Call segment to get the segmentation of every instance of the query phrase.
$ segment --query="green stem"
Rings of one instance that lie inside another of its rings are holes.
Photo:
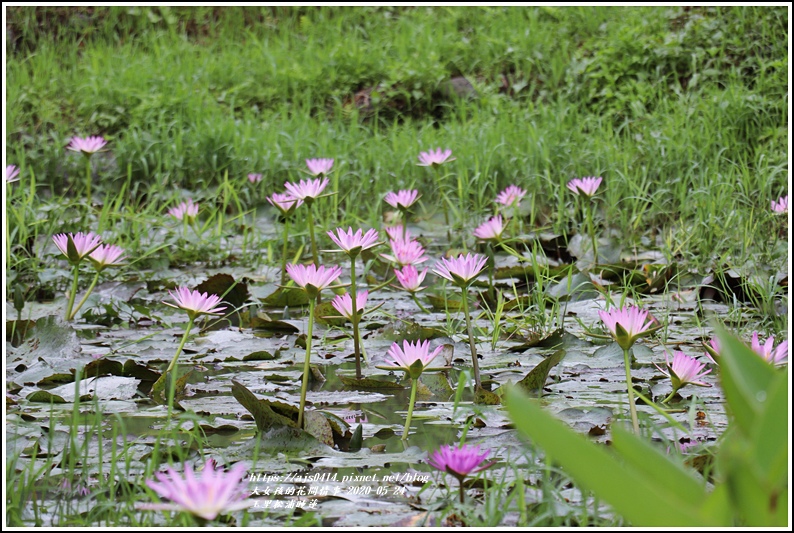
[[[412,386],[410,398],[409,403],[409,407],[406,419],[406,422],[401,440],[407,440],[410,428],[416,395],[417,389],[417,379],[412,379]]]
[[[311,344],[312,340],[313,318],[315,305],[314,300],[310,296],[309,301],[309,309],[308,326],[306,342],[306,352],[303,372],[298,420],[298,428],[303,428],[304,413],[310,368]]]
[[[448,210],[446,194],[443,188],[443,186],[441,174],[440,167],[435,167],[436,176],[438,184],[438,189],[441,195],[441,200],[443,208],[444,214],[445,226],[447,229],[447,241],[451,240],[451,236],[450,231]]]
[[[315,238],[314,227],[314,223],[312,209],[312,204],[307,201],[308,213],[308,220],[310,239],[311,243],[312,257],[315,266],[319,266],[318,259],[318,255]]]
[[[459,489],[459,493],[460,503],[462,504],[466,503],[464,501],[465,492],[464,491],[464,482],[465,478],[459,478],[459,485],[460,483]]]
[[[671,400],[675,395],[677,393],[677,389],[673,389],[669,395],[663,400],[660,402],[663,404],[667,404],[667,402]]]
[[[631,378],[629,349],[624,349],[624,363],[626,374],[626,379],[628,394],[628,398],[632,422],[635,433],[639,436],[640,432],[634,396],[634,391]]]
[[[285,223],[283,241],[282,259],[281,278],[281,285],[285,285],[287,281],[286,263],[287,263],[288,238],[289,228],[289,218],[285,215]]]
[[[371,294],[385,287],[393,282],[396,278],[396,277],[393,273],[387,280],[369,290],[370,295]]]
[[[73,320],[80,309],[85,303],[88,298],[94,289],[98,281],[100,275],[100,271],[97,271],[95,276],[93,280],[87,290],[85,294],[71,314],[69,315],[68,320],[69,321]]]
[[[73,268],[73,280],[68,302],[65,317],[66,321],[71,321],[72,311],[76,295],[78,285],[79,269],[79,264],[75,264]]]
[[[359,319],[357,307],[355,261],[355,257],[351,257],[351,282],[350,291],[352,303],[352,315],[351,320],[353,328],[354,347],[356,370],[356,380],[362,380],[360,343],[359,332]]]
[[[166,370],[166,378],[168,381],[169,390],[168,399],[168,417],[170,418],[173,408],[173,404],[175,396],[176,381],[176,371],[178,358],[189,336],[190,330],[192,329],[195,318],[193,315],[189,315],[189,320],[182,338],[173,358]]]
[[[592,210],[593,212],[592,198],[587,208],[587,223],[591,239],[594,258],[594,265],[598,264],[597,247],[597,243]]]
[[[417,296],[415,292],[410,292],[411,296],[413,300],[423,313],[430,313],[430,311],[422,305]]]
[[[492,302],[496,300],[494,292],[495,263],[493,245],[491,241],[486,242],[486,254],[488,258],[488,267],[489,283],[488,292],[489,298]]]
[[[90,212],[90,210],[92,203],[91,183],[92,179],[91,166],[91,158],[86,156],[86,184],[87,206]]]
[[[462,288],[462,296],[463,310],[466,321],[467,331],[471,353],[475,380],[475,389],[479,389],[481,385],[479,369],[477,355],[473,335],[471,320],[469,313],[468,300],[468,288]]]

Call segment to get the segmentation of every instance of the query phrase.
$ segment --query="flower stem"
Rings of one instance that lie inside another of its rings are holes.
[[[311,243],[312,257],[314,263],[317,267],[319,265],[318,260],[318,255],[315,238],[314,228],[314,224],[312,208],[312,204],[307,201],[308,213],[308,220],[310,239]]]
[[[443,207],[444,215],[445,225],[447,229],[447,241],[451,240],[450,228],[449,223],[449,218],[446,193],[444,191],[443,187],[440,167],[434,165],[438,184],[438,189],[441,195],[441,202]]]
[[[671,392],[665,399],[661,401],[662,404],[666,404],[674,397],[677,392],[678,389],[676,389],[674,388]]]
[[[78,285],[79,271],[79,264],[75,264],[73,268],[73,280],[68,302],[66,311],[65,318],[67,322],[71,320],[72,312],[73,307],[76,295]]]
[[[351,281],[350,292],[352,303],[352,315],[351,320],[353,328],[354,349],[356,370],[356,380],[362,380],[361,361],[361,357],[359,329],[359,317],[357,307],[356,284],[355,261],[355,257],[351,257]]]
[[[301,395],[298,418],[298,428],[303,428],[304,413],[310,368],[310,362],[312,335],[314,310],[315,306],[314,300],[310,296],[309,301],[309,310],[308,325],[306,343],[306,352],[303,373],[301,391]]]
[[[413,300],[423,313],[430,313],[430,311],[422,305],[417,296],[415,292],[410,292],[411,296]]]
[[[626,378],[628,393],[628,398],[632,422],[635,434],[639,435],[640,433],[638,420],[634,396],[634,392],[631,378],[629,349],[624,349],[624,363],[626,374]]]
[[[288,242],[289,224],[289,218],[285,216],[285,221],[283,241],[282,257],[281,280],[281,285],[285,285],[287,281],[287,274],[286,270]]]
[[[182,338],[173,358],[166,370],[166,378],[168,381],[169,390],[168,399],[168,416],[170,417],[172,411],[174,398],[175,398],[176,378],[177,361],[188,338],[194,322],[195,317],[189,314],[189,320]]]
[[[464,490],[464,479],[466,478],[459,478],[460,487],[459,488],[459,494],[460,502],[461,504],[465,503],[464,500],[465,493]]]
[[[92,202],[91,183],[92,179],[91,164],[91,158],[86,156],[86,186],[87,206],[90,212]]]
[[[468,338],[471,351],[475,382],[475,388],[477,389],[481,387],[480,375],[476,350],[474,342],[471,320],[469,313],[468,298],[468,289],[463,287],[462,294],[463,311],[466,321]]]
[[[492,302],[496,300],[494,289],[495,265],[494,252],[493,245],[491,241],[486,243],[486,253],[488,260],[488,271],[489,281],[488,294],[489,298]]]
[[[593,214],[594,207],[593,206],[592,199],[591,199],[586,210],[587,212],[587,223],[591,239],[594,258],[594,265],[598,264],[597,245],[597,241],[595,233]]]
[[[69,315],[68,320],[69,321],[73,320],[80,309],[83,306],[95,287],[98,281],[100,274],[98,270],[95,276],[82,299],[81,300],[74,309],[72,313]]]
[[[410,398],[409,403],[409,407],[406,419],[406,422],[401,440],[407,440],[410,428],[415,401],[416,397],[417,387],[417,379],[412,379],[412,385]]]

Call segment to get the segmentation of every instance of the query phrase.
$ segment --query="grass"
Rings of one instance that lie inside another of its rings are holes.
[[[491,214],[497,193],[512,183],[528,190],[526,231],[547,231],[568,238],[579,231],[581,217],[565,184],[573,177],[604,176],[594,218],[600,234],[622,244],[624,249],[657,250],[679,269],[665,287],[670,291],[691,274],[738,272],[746,277],[750,303],[771,335],[788,331],[788,318],[776,310],[788,293],[777,277],[787,266],[786,224],[768,208],[788,188],[788,10],[783,7],[553,7],[187,8],[183,7],[8,7],[6,162],[21,166],[21,182],[6,186],[6,299],[15,302],[50,300],[64,292],[70,276],[52,252],[52,234],[92,230],[125,249],[130,264],[102,275],[163,285],[156,272],[186,265],[278,266],[281,258],[280,234],[257,225],[267,195],[302,177],[303,158],[334,157],[333,196],[316,202],[317,236],[338,226],[382,226],[385,192],[417,187],[423,195],[415,212],[420,218],[443,219],[435,172],[416,165],[418,152],[439,146],[451,148],[456,161],[441,167],[445,191],[454,220],[467,232]],[[549,507],[567,482],[553,479],[551,466],[542,469],[544,502],[523,502],[506,479],[485,490],[483,509],[458,509],[468,524],[495,525],[515,511],[526,525],[622,525],[621,519],[595,515],[588,505],[561,517]],[[535,261],[532,292],[520,305],[521,319],[503,314],[504,300],[482,313],[494,326],[476,333],[495,347],[502,331],[549,333],[562,324],[566,308],[546,291],[556,281]],[[118,511],[113,501],[150,500],[132,480],[135,475],[113,471],[95,489],[95,507],[84,517],[78,509],[58,508],[64,523],[152,525],[152,515]],[[18,454],[7,465],[10,525],[30,521],[20,514],[25,502],[56,488],[40,486],[43,473],[56,466],[52,455],[41,461],[35,456],[17,472]],[[95,208],[83,203],[84,158],[63,149],[71,136],[104,135],[110,151],[92,157]],[[188,196],[203,205],[195,231],[166,218],[165,211]],[[290,260],[308,247],[308,229],[299,212],[291,226]],[[114,469],[132,445],[115,441],[126,434],[121,417],[112,425]],[[76,401],[69,434],[79,438],[101,429],[99,414],[82,429]],[[745,328],[746,305],[736,300],[725,319]],[[158,447],[139,482],[166,460],[181,461]],[[90,449],[77,438],[67,471],[76,486],[75,460]],[[453,94],[449,80],[463,75],[474,88],[468,95]],[[143,312],[137,308],[105,310],[116,324]],[[261,171],[264,181],[252,187],[244,176]],[[186,436],[163,433],[156,438],[166,444]],[[460,332],[460,324],[448,313],[449,334]],[[633,292],[629,280],[620,280],[619,292]],[[188,438],[201,447],[202,437],[194,428]],[[32,522],[45,520],[35,509]]]

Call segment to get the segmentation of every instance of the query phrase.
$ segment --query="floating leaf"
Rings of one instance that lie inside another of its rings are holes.
[[[520,381],[517,384],[524,392],[542,395],[542,390],[548,377],[550,370],[560,362],[566,354],[565,350],[557,350],[551,355],[547,357],[537,365]]]
[[[235,281],[234,277],[228,274],[221,273],[215,275],[198,285],[195,289],[202,293],[214,294],[222,298],[222,302],[227,304],[223,312],[225,318],[229,320],[233,326],[240,326],[240,318],[239,314],[236,310],[241,309],[249,297],[247,284]]]
[[[474,399],[474,403],[480,405],[497,405],[501,403],[501,401],[498,395],[481,387],[476,389]]]
[[[257,398],[249,389],[232,379],[232,393],[235,399],[247,410],[251,413],[260,432],[265,432],[272,428],[283,426],[297,428],[297,422],[291,418],[275,412],[270,401]]]
[[[253,352],[243,357],[243,361],[251,361],[270,360],[279,359],[280,353],[276,350],[275,354],[267,351],[259,351]]]
[[[279,287],[271,294],[265,298],[262,302],[265,306],[281,308],[286,307],[295,307],[308,305],[308,295],[303,289],[292,287],[287,288],[283,287]]]
[[[329,422],[323,414],[316,411],[310,411],[308,410],[304,412],[304,430],[308,433],[316,438],[320,442],[330,446],[334,446],[333,431]]]
[[[449,299],[444,296],[437,296],[430,293],[426,293],[425,296],[433,308],[439,310],[445,310],[454,311],[461,310],[463,306],[462,300]]]
[[[382,390],[386,389],[390,390],[403,389],[405,386],[393,381],[384,380],[373,378],[367,378],[357,379],[353,376],[349,376],[337,374],[337,377],[341,380],[344,385],[352,388],[368,390]]]

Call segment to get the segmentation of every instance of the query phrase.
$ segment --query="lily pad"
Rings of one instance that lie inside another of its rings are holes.
[[[566,354],[565,350],[558,350],[537,365],[517,384],[521,389],[527,392],[540,395],[548,377],[550,370],[560,362]]]
[[[287,288],[283,287],[279,287],[262,301],[265,306],[281,308],[286,307],[295,307],[308,305],[308,295],[303,289],[291,287]]]
[[[29,384],[46,384],[72,381],[76,369],[94,360],[88,356],[83,355],[76,332],[57,316],[49,316],[38,320],[31,330],[27,341],[14,351],[10,351],[7,360],[7,374],[12,382],[20,385]]]
[[[338,374],[336,375],[344,385],[352,388],[370,390],[392,390],[403,389],[405,386],[393,381],[384,380],[373,378],[367,378],[357,379],[353,376],[349,376]]]

